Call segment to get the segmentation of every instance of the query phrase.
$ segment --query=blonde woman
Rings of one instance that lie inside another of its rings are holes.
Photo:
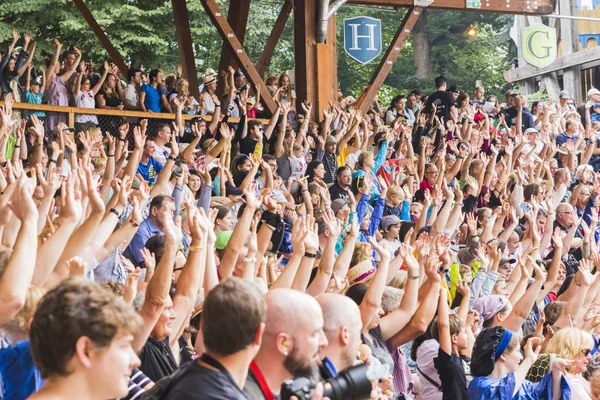
[[[582,375],[586,370],[591,358],[591,352],[594,347],[594,340],[591,334],[582,330],[575,328],[566,328],[558,331],[552,338],[546,347],[545,352],[572,361],[570,365],[566,368],[566,372],[565,376],[570,387],[573,399],[586,400],[591,399],[591,389],[590,382],[585,379]]]
[[[176,108],[175,99],[178,99],[180,103],[183,107],[183,113],[190,114],[196,114],[200,109],[200,104],[191,94],[189,90],[189,82],[185,79],[179,79],[176,84],[176,93],[172,93],[169,97],[169,101],[173,110],[177,109]]]

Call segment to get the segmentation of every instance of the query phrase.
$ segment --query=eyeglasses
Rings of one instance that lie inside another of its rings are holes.
[[[439,174],[439,171],[428,171],[425,173],[430,174]]]
[[[589,349],[585,349],[581,351],[581,354],[584,356],[588,356],[591,352],[593,350]]]

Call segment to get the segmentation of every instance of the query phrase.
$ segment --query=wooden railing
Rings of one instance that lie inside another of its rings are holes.
[[[38,111],[62,113],[67,114],[67,124],[70,128],[74,128],[75,122],[75,115],[80,114],[87,115],[108,116],[125,117],[147,119],[175,120],[176,115],[172,113],[156,113],[136,111],[92,108],[65,107],[42,104],[41,105],[19,102],[13,103],[13,109],[32,111]],[[199,117],[207,121],[212,121],[212,116],[191,115],[183,113],[183,119],[186,121]],[[240,118],[229,118],[227,122],[234,123],[239,122]],[[256,119],[264,124],[268,124],[269,120],[265,119]],[[0,101],[0,106],[4,105],[4,101]]]

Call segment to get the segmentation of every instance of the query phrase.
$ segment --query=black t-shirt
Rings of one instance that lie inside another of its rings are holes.
[[[199,364],[200,359],[188,366],[189,370],[176,382],[172,385],[164,399],[167,400],[253,400],[238,388],[230,378],[221,371]]]
[[[329,187],[329,191],[331,199],[331,201],[338,199],[348,200],[349,199],[349,195],[347,190],[343,189],[336,181],[332,186]]]
[[[438,357],[434,359],[434,365],[439,373],[443,395],[443,400],[467,400],[467,382],[461,358],[455,354],[449,355],[440,348],[438,352]]]
[[[450,118],[450,108],[455,104],[455,100],[452,93],[444,91],[438,91],[429,96],[423,112],[430,113],[432,110],[432,105],[436,104],[437,108],[436,115],[441,118],[443,117],[444,121],[448,121]]]
[[[149,337],[140,354],[141,364],[140,368],[145,375],[155,382],[173,373],[177,370],[178,366],[169,347],[169,340],[168,338],[161,342]]]

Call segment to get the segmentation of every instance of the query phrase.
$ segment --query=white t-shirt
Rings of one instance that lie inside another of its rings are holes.
[[[92,90],[90,90],[86,92],[81,92],[76,96],[74,98],[76,107],[81,108],[86,108],[95,109],[95,100],[94,95]],[[75,123],[91,123],[98,124],[98,120],[96,115],[89,115],[75,114]]]
[[[162,147],[155,143],[154,144],[155,150],[152,157],[163,164],[163,166],[166,164],[167,160],[171,153],[171,149],[166,147]]]
[[[307,166],[306,159],[305,157],[301,157],[299,158],[295,156],[292,156],[290,162],[291,162],[291,166],[292,172],[291,178],[296,179],[301,178],[305,173]]]
[[[390,241],[386,239],[382,239],[379,243],[381,246],[385,248],[389,253],[392,260],[395,256],[395,253],[400,246],[401,246],[402,242],[398,240]],[[379,255],[376,251],[375,256],[375,261],[379,261],[381,260]]]
[[[210,113],[214,113],[216,107],[211,95],[206,91],[205,91],[201,93],[201,94],[203,101],[203,108],[201,112],[201,115],[207,115]]]
[[[124,96],[126,101],[127,99],[132,105],[137,106],[139,105],[139,98],[138,91],[134,85],[130,84],[128,84],[125,90]]]

